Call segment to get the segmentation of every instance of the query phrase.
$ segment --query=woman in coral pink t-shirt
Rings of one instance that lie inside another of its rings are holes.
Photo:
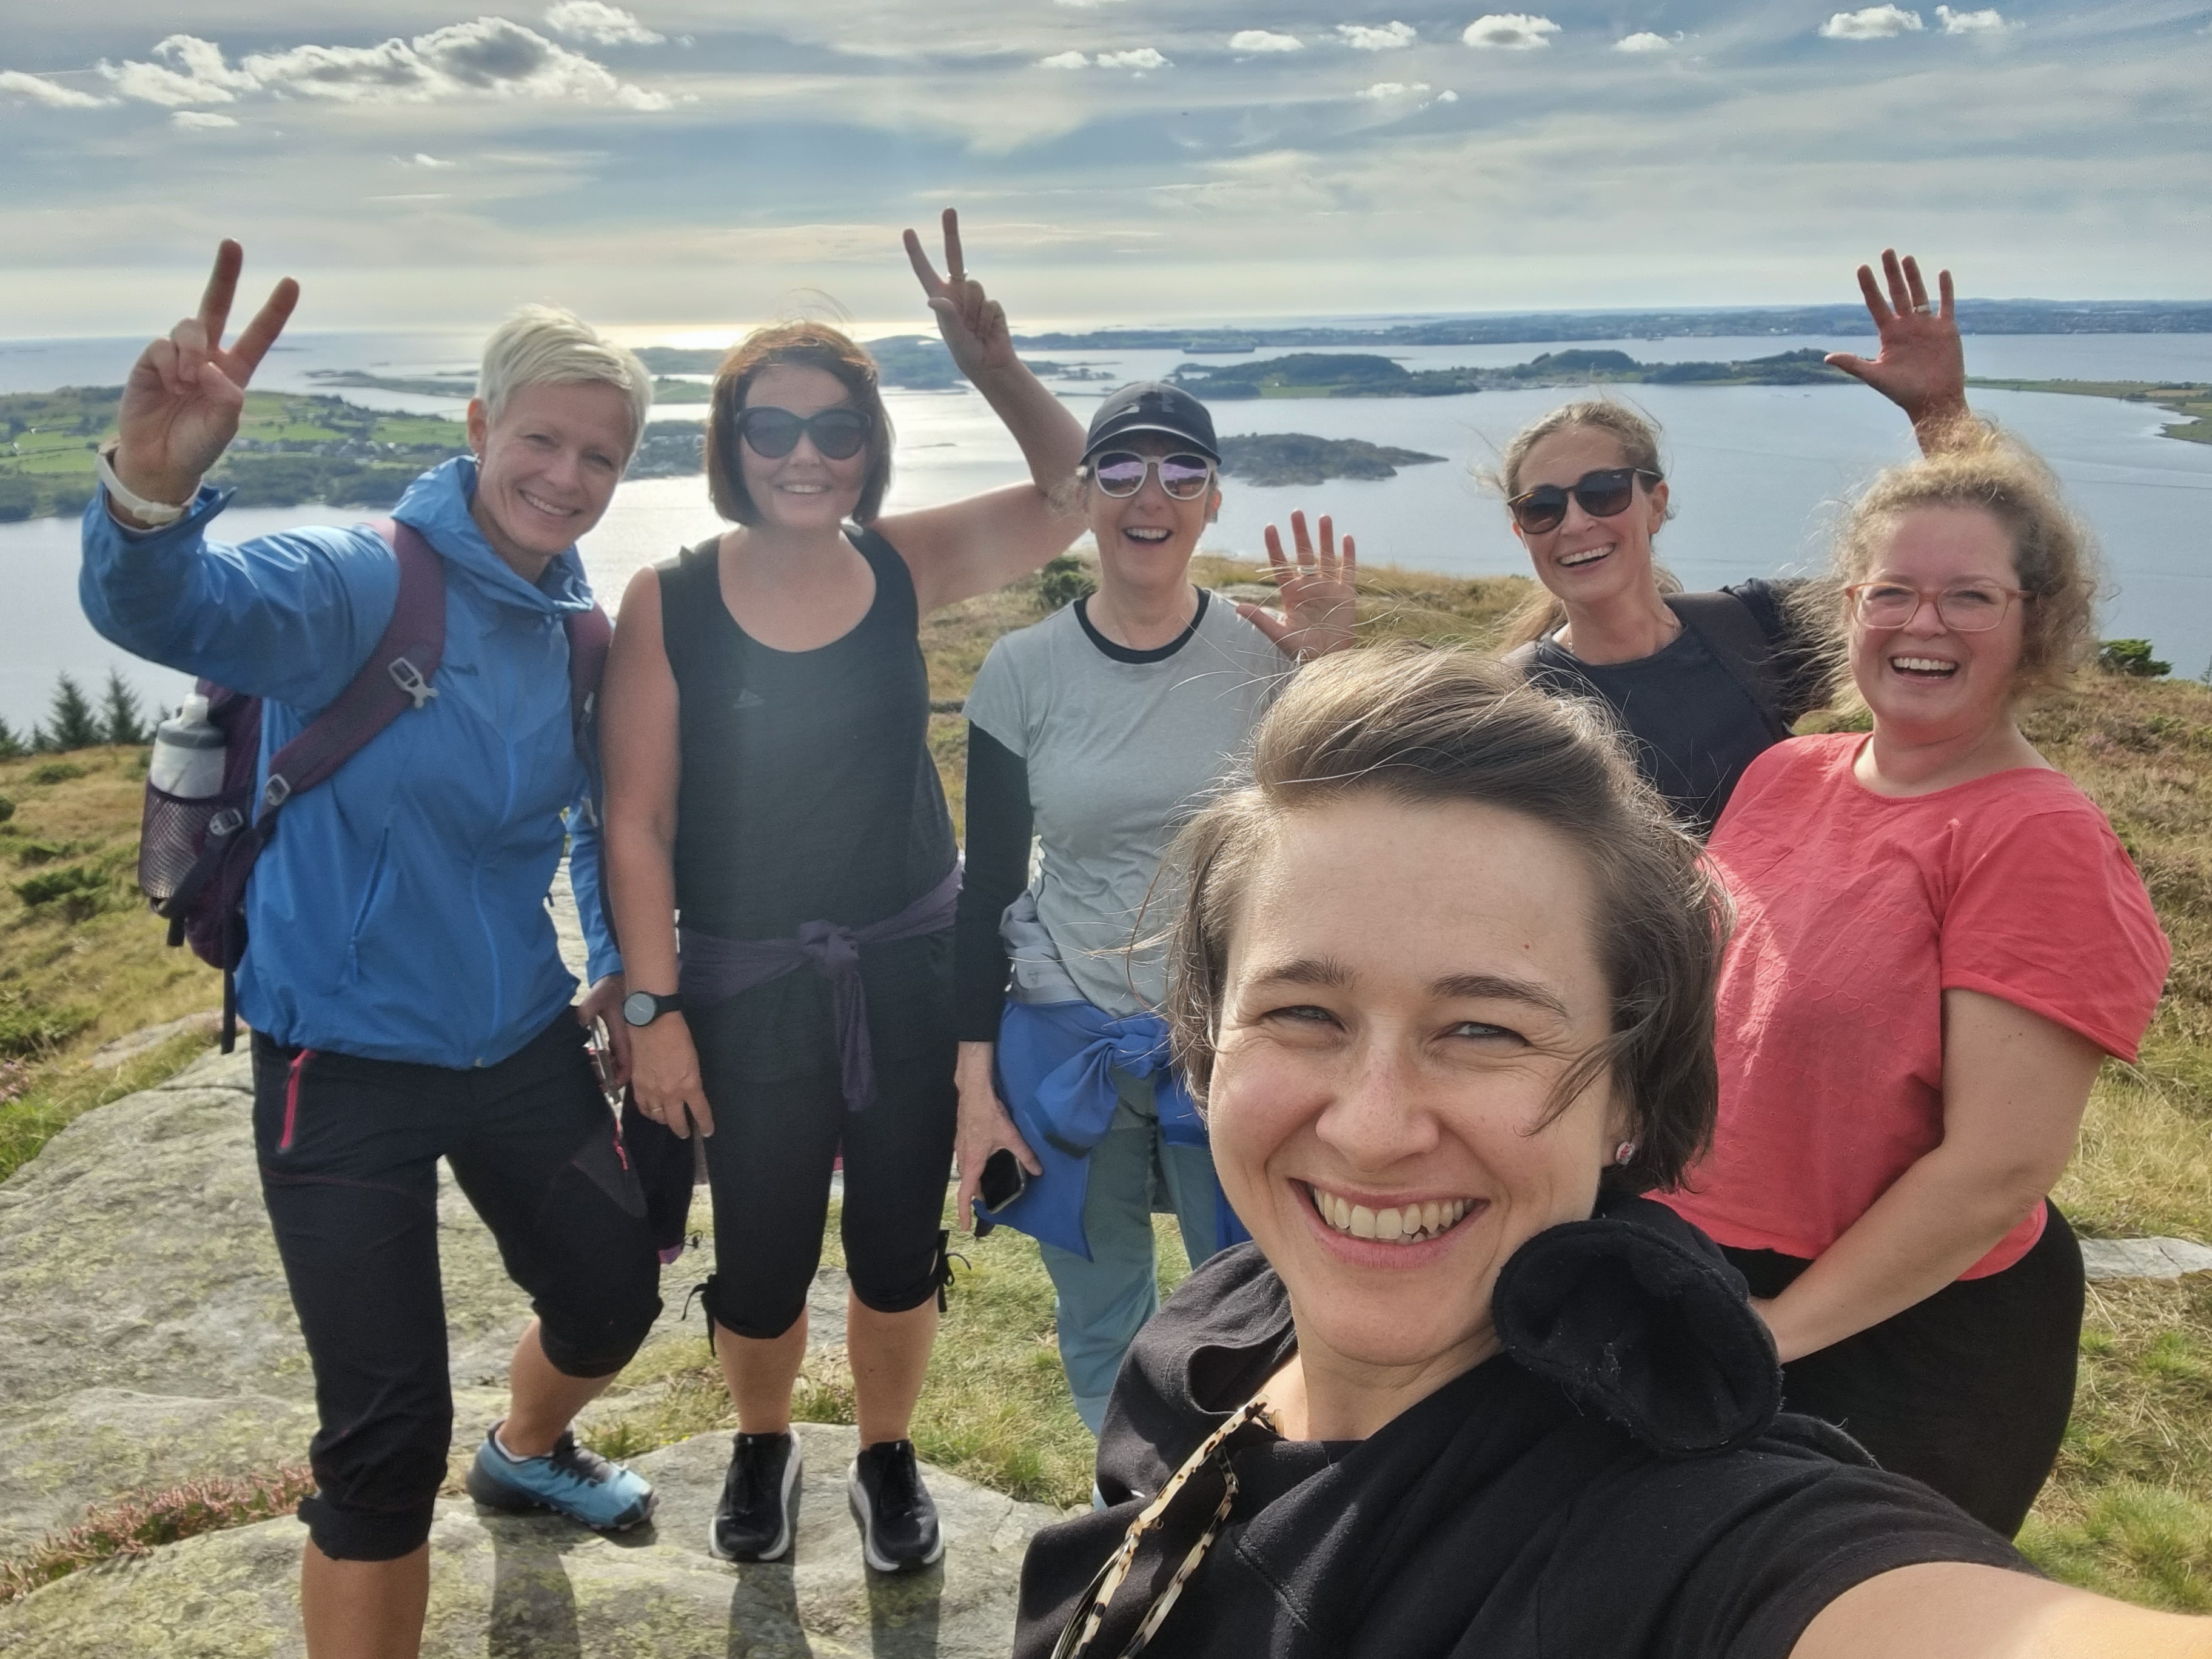
[[[1793,740],[1765,751],[1746,773],[1710,845],[1739,912],[1718,994],[1719,1121],[1713,1149],[1670,1202],[1712,1236],[1746,1273],[1784,1361],[1787,1404],[1849,1430],[1887,1467],[1920,1478],[2003,1534],[2015,1533],[2052,1465],[2070,1409],[2084,1285],[2078,1248],[2046,1194],[2069,1158],[2091,1085],[2105,1054],[2130,1060],[2154,1012],[2171,954],[2142,882],[2100,811],[2027,742],[2014,717],[2022,698],[2063,677],[2094,637],[2092,551],[2045,469],[2025,452],[1980,434],[1884,475],[1850,514],[1837,556],[1853,680],[1873,715],[1873,732]]]

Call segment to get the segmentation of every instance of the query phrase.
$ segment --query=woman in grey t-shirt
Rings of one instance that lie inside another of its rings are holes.
[[[1294,518],[1295,566],[1267,532],[1286,615],[1221,602],[1188,579],[1200,535],[1218,508],[1218,444],[1205,406],[1178,387],[1152,382],[1109,396],[1091,424],[1080,478],[1083,504],[1099,548],[1099,591],[994,645],[968,699],[967,870],[956,930],[956,1021],[959,1039],[959,1214],[969,1218],[986,1160],[1003,1148],[1028,1172],[1027,1190],[986,1217],[1037,1237],[1057,1291],[1059,1343],[1079,1412],[1096,1433],[1123,1352],[1158,1304],[1151,1214],[1158,1192],[1173,1204],[1193,1264],[1244,1234],[1218,1191],[1202,1126],[1166,1053],[1162,952],[1131,945],[1166,845],[1183,811],[1231,767],[1249,732],[1298,660],[1351,642],[1353,546],[1347,538],[1340,560],[1327,519],[1317,556]],[[1042,855],[1031,879],[1031,835]]]

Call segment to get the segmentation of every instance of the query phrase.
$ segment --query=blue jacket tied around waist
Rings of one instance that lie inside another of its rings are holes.
[[[1206,1146],[1207,1132],[1181,1074],[1171,1066],[1165,1021],[1147,1012],[1117,1018],[1082,1000],[1042,1005],[1010,998],[1002,1017],[996,1059],[1000,1090],[1018,1132],[1044,1169],[1018,1198],[988,1218],[1091,1260],[1082,1222],[1089,1152],[1106,1134],[1121,1098],[1109,1068],[1155,1082],[1154,1103],[1163,1138],[1170,1144]],[[1249,1238],[1224,1197],[1217,1197],[1218,1237],[1210,1245],[1219,1249]]]
[[[447,631],[435,699],[392,721],[324,785],[292,800],[247,889],[249,944],[237,977],[240,1011],[250,1025],[283,1044],[455,1068],[495,1064],[520,1048],[572,1000],[576,981],[562,964],[544,901],[562,851],[565,814],[574,844],[572,878],[595,980],[621,969],[598,892],[597,830],[580,810],[587,781],[573,738],[563,614],[593,603],[573,546],[532,586],[498,557],[469,515],[477,466],[463,457],[422,476],[394,509],[444,560]],[[149,533],[125,532],[97,495],[84,516],[81,602],[97,631],[136,655],[264,698],[261,765],[343,690],[374,647],[397,604],[398,564],[390,547],[368,526],[296,528],[228,546],[204,538],[228,495],[205,487],[182,520]]]

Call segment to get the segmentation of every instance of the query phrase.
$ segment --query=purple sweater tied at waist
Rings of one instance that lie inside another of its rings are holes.
[[[696,1008],[711,1006],[808,964],[830,981],[844,1097],[849,1111],[861,1111],[873,1103],[877,1093],[859,948],[927,935],[953,925],[963,869],[957,860],[936,887],[890,918],[855,929],[822,921],[804,922],[792,939],[735,940],[686,928],[679,930],[679,991],[686,1004]]]

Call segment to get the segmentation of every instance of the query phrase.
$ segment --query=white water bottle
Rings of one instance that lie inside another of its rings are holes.
[[[226,762],[226,741],[224,732],[208,720],[208,699],[196,692],[187,696],[178,713],[156,726],[147,780],[151,788],[178,799],[200,799],[217,794],[222,789]]]

